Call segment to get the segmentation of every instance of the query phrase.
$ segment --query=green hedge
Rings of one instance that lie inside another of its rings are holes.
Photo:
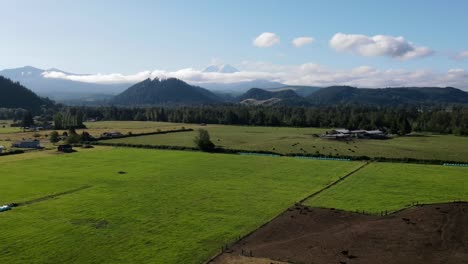
[[[124,135],[113,137],[100,137],[95,139],[96,141],[105,140],[122,138],[133,137],[150,135],[163,134],[173,133],[184,132],[189,132],[194,130],[192,129],[188,128],[190,129],[180,129],[161,131],[149,132],[145,133],[131,134]]]
[[[442,165],[451,163],[464,164],[459,162],[444,160],[425,160],[409,158],[393,158],[379,157],[357,156],[347,156],[343,155],[329,156],[321,154],[312,154],[296,153],[284,154],[268,151],[251,151],[232,149],[216,148],[211,152],[215,153],[234,154],[239,154],[248,153],[251,155],[259,154],[260,155],[270,155],[279,156],[311,158],[318,158],[338,160],[372,161],[379,162],[411,163],[423,164],[427,164]],[[122,143],[89,142],[88,144],[108,146],[121,147],[130,147],[134,148],[155,149],[178,150],[201,151],[197,148],[193,147],[176,146],[158,145],[151,145],[147,144],[145,145]]]
[[[12,155],[25,153],[25,151],[21,150],[11,150],[13,151],[5,152],[0,153],[0,156],[3,156]]]

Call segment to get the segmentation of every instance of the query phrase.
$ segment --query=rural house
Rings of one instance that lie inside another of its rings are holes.
[[[39,140],[23,140],[21,141],[13,142],[12,147],[19,148],[32,148],[37,149],[41,148]]]
[[[6,149],[5,148],[4,146],[0,146],[0,153],[4,153],[2,152]]]
[[[351,138],[372,139],[386,139],[388,138],[386,134],[382,131],[380,130],[356,130],[340,129],[336,129],[330,131],[325,134],[321,135],[322,138],[329,139],[347,139]]]

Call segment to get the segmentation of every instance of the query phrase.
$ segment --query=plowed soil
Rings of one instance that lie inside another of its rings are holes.
[[[215,259],[212,263],[230,263],[225,261],[226,255],[237,256],[244,254],[255,258],[274,260],[295,263],[337,263],[341,264],[358,263],[364,264],[391,263],[425,264],[432,263],[468,263],[468,203],[460,202],[447,204],[423,205],[410,208],[385,216],[364,215],[355,213],[331,209],[313,208],[300,205],[291,208],[268,224],[234,244],[228,252]],[[238,263],[256,263],[254,262],[234,262]]]

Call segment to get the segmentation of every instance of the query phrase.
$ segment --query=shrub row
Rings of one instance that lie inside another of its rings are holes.
[[[427,164],[442,165],[446,163],[461,163],[459,162],[444,160],[429,160],[425,159],[405,158],[396,158],[380,157],[358,156],[337,155],[333,156],[329,156],[321,154],[310,154],[296,153],[291,154],[287,154],[284,156],[294,156],[294,157],[298,156],[309,157],[332,158],[344,159],[364,161],[385,162],[406,163]]]
[[[163,134],[173,133],[182,132],[189,132],[194,130],[190,128],[186,129],[185,128],[183,129],[179,129],[162,131],[146,132],[147,133],[130,134],[113,137],[101,137],[94,139],[97,140],[105,140],[122,138],[133,137],[150,135]]]
[[[5,152],[0,153],[0,156],[6,156],[8,155],[21,154],[26,152],[22,150],[11,150],[13,151]]]
[[[182,150],[199,151],[199,149],[197,148],[192,147],[176,146],[158,145],[138,144],[120,143],[116,143],[96,142],[85,142],[88,144],[99,145],[103,146],[124,147],[138,148],[149,149],[155,149],[176,150]]]
[[[349,156],[343,155],[329,156],[321,154],[314,154],[294,153],[284,154],[268,151],[251,151],[247,152],[244,150],[216,148],[211,152],[216,153],[232,154],[251,155],[260,155],[283,156],[289,157],[310,158],[317,158],[335,160],[347,160],[366,161],[383,162],[406,163],[426,164],[443,165],[449,163],[455,163],[460,164],[459,162],[443,160],[428,160],[409,158],[392,158],[380,157],[358,156]],[[158,145],[151,145],[147,144],[145,145],[122,143],[89,142],[87,142],[96,145],[123,147],[141,148],[150,149],[180,150],[200,151],[200,149],[193,147]]]

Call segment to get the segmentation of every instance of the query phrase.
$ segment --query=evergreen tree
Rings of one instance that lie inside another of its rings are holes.
[[[30,127],[34,125],[34,122],[33,117],[31,112],[27,111],[24,115],[22,121],[22,127]]]
[[[205,130],[203,129],[199,129],[198,131],[198,135],[195,137],[194,142],[199,149],[203,151],[213,151],[215,147],[214,143],[211,141],[209,133]]]
[[[55,143],[59,142],[60,138],[59,137],[59,133],[56,131],[52,131],[49,136],[49,140],[51,143]]]

